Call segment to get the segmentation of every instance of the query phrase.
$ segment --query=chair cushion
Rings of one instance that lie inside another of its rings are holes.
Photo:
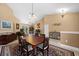
[[[43,48],[43,42],[41,45],[40,43],[37,47],[41,48],[42,50]]]
[[[31,45],[28,45],[28,51],[34,50],[33,49]]]
[[[33,49],[31,45],[28,45],[28,51],[34,50]],[[27,48],[24,48],[25,51],[27,51]]]
[[[43,43],[39,45],[38,44],[38,48],[39,48],[43,49]],[[44,49],[48,49],[47,48],[48,46],[45,46]]]

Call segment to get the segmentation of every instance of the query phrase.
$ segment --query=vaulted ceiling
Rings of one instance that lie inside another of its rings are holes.
[[[14,14],[20,21],[20,22],[29,24],[30,23],[34,23],[39,20],[40,20],[45,16],[51,14],[58,13],[58,9],[61,8],[65,8],[69,10],[66,12],[79,12],[79,4],[77,3],[33,3],[33,10],[34,14],[38,17],[34,19],[30,19],[29,16],[29,15],[32,11],[32,3],[7,3],[8,6],[12,9]]]

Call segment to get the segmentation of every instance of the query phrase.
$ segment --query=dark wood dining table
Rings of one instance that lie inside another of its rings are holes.
[[[43,38],[39,36],[39,37],[31,35],[27,36],[26,37],[26,42],[27,42],[32,45],[33,51],[33,55],[36,55],[37,51],[36,53],[36,46],[40,44],[44,41],[44,38]]]

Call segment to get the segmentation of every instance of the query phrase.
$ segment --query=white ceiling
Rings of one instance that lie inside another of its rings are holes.
[[[58,13],[58,9],[61,8],[66,8],[69,10],[66,12],[79,12],[79,3],[34,3],[33,5],[34,9],[33,7],[34,11],[34,12],[37,17],[38,18],[31,20],[30,18],[29,20],[29,15],[31,12],[32,8],[32,4],[30,3],[7,3],[8,7],[9,5],[10,7],[13,11],[15,16],[19,19],[20,19],[20,22],[25,23],[29,23],[27,24],[32,23],[34,23],[39,20],[43,18],[44,16],[55,13]]]

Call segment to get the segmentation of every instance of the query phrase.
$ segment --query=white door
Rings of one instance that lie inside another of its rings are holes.
[[[44,26],[44,33],[46,37],[49,37],[49,26],[50,25],[46,24]]]

